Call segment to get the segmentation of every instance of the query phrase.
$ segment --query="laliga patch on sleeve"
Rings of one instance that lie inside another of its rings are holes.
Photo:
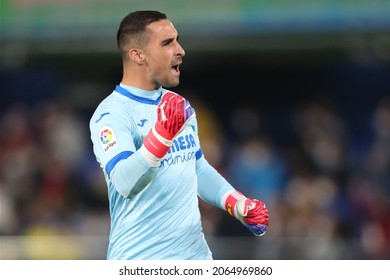
[[[113,131],[110,127],[103,127],[100,131],[99,133],[99,137],[101,142],[104,153],[107,154],[113,150],[118,146],[118,144],[117,140]]]

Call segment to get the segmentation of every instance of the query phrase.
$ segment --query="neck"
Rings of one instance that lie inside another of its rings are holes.
[[[139,65],[138,64],[136,69],[129,67],[125,67],[124,69],[124,73],[121,82],[122,84],[127,85],[138,88],[144,90],[150,91],[158,89],[160,86],[150,82],[150,81],[146,79],[147,75],[145,68],[141,68],[143,67]]]

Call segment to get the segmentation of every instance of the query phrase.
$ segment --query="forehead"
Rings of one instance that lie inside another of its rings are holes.
[[[150,23],[147,28],[151,34],[152,36],[149,38],[152,40],[157,39],[155,40],[159,40],[169,38],[176,38],[178,34],[177,31],[173,25],[170,20],[164,19],[166,20],[161,20],[154,22]]]

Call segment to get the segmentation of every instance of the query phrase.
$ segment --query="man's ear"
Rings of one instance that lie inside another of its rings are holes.
[[[129,50],[129,55],[130,59],[138,64],[142,64],[144,60],[144,53],[142,49],[134,48],[133,48]]]

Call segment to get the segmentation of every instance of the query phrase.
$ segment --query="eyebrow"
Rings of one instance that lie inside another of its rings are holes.
[[[162,41],[161,44],[162,45],[164,46],[167,45],[176,39],[177,41],[179,40],[179,36],[175,37],[177,38],[168,38]]]

